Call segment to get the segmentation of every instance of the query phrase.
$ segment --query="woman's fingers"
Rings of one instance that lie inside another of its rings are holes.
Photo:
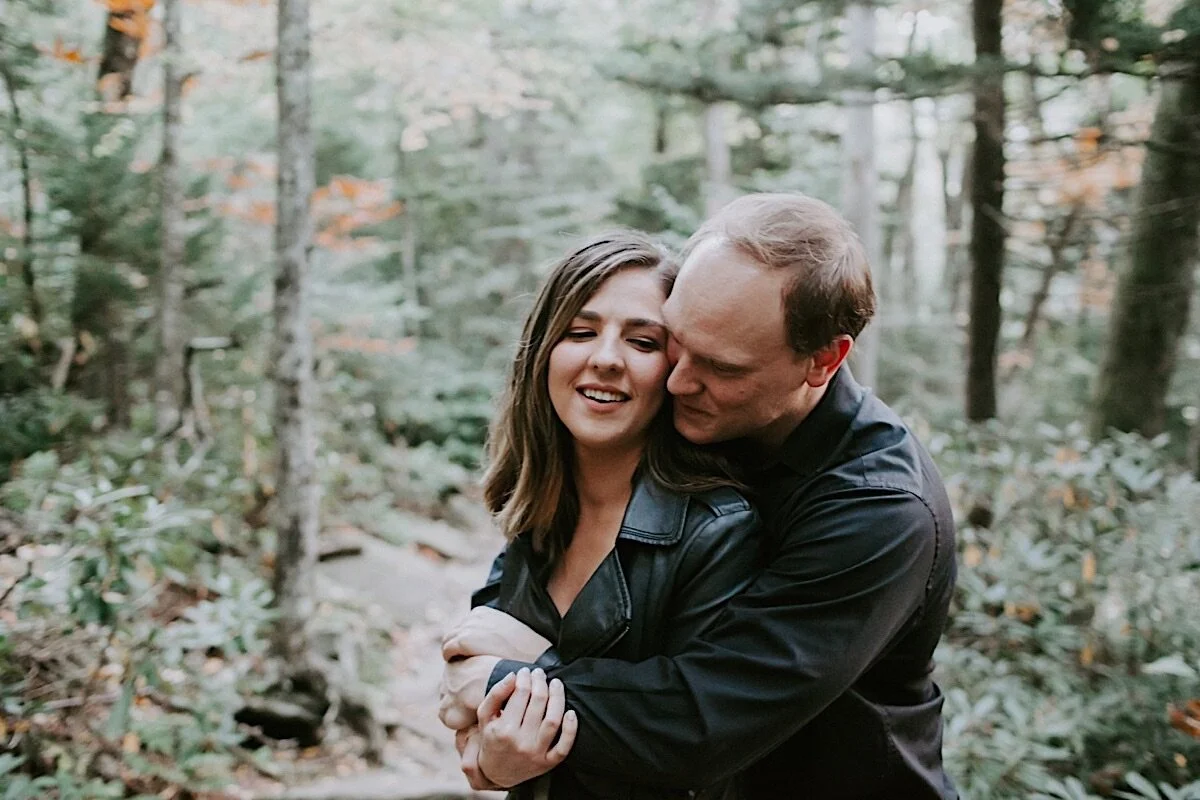
[[[509,698],[514,694],[516,683],[514,673],[509,673],[492,687],[478,708],[477,715],[480,726],[499,716]]]
[[[507,724],[512,725],[514,729],[520,728],[523,720],[530,697],[531,681],[529,668],[522,668],[516,673],[515,688],[513,693],[504,707],[502,715]]]
[[[562,731],[558,742],[552,749],[547,752],[546,760],[549,765],[556,766],[566,758],[573,746],[578,728],[578,721],[576,713],[572,710],[565,713],[562,724]]]
[[[565,710],[565,693],[562,681],[555,679],[550,682],[548,689],[548,697],[545,714],[538,732],[538,745],[541,752],[547,752],[553,743],[562,724],[563,715]]]
[[[549,697],[549,689],[544,671],[539,668],[533,670],[530,675],[530,699],[523,718],[523,727],[528,733],[531,738],[536,738],[545,716]]]

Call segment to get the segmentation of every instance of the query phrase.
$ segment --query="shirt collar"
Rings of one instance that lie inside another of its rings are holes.
[[[633,493],[627,506],[618,538],[634,540],[642,543],[667,545],[676,544],[682,539],[688,501],[687,497],[660,486],[647,475],[639,474],[635,481]]]
[[[803,476],[814,474],[827,464],[849,436],[852,424],[867,396],[867,391],[854,378],[848,366],[842,365],[830,380],[828,388],[814,409],[788,436],[777,453],[775,460]]]

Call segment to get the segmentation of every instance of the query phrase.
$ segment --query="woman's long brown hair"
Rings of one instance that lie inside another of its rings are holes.
[[[498,414],[490,430],[487,448],[489,464],[483,480],[485,502],[508,539],[530,531],[536,549],[556,559],[568,544],[578,519],[579,507],[572,471],[573,455],[571,435],[554,412],[548,391],[549,356],[586,302],[615,274],[626,269],[658,270],[668,277],[671,255],[647,236],[633,231],[615,231],[588,240],[553,266],[524,324]],[[689,443],[675,431],[669,399],[653,420],[639,471],[669,490],[693,493],[724,486],[741,487],[728,460]]]

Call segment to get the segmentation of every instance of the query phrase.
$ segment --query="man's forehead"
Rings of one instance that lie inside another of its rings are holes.
[[[696,355],[733,364],[746,365],[772,358],[780,347],[786,347],[782,303],[777,291],[740,291],[728,284],[708,287],[701,285],[678,284],[663,307],[663,316],[672,334],[682,346]]]

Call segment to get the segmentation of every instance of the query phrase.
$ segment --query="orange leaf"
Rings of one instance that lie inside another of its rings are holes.
[[[104,0],[104,3],[111,14],[130,14],[145,13],[153,8],[155,0]]]
[[[238,61],[243,63],[256,61],[266,59],[273,55],[273,51],[264,49],[252,51],[240,57]]]
[[[1168,706],[1168,715],[1170,726],[1196,739],[1200,739],[1200,699],[1189,699],[1183,709],[1176,708],[1173,704]]]
[[[76,64],[82,64],[87,61],[80,50],[75,48],[67,48],[63,43],[61,39],[56,39],[50,54],[55,59],[69,63]]]

